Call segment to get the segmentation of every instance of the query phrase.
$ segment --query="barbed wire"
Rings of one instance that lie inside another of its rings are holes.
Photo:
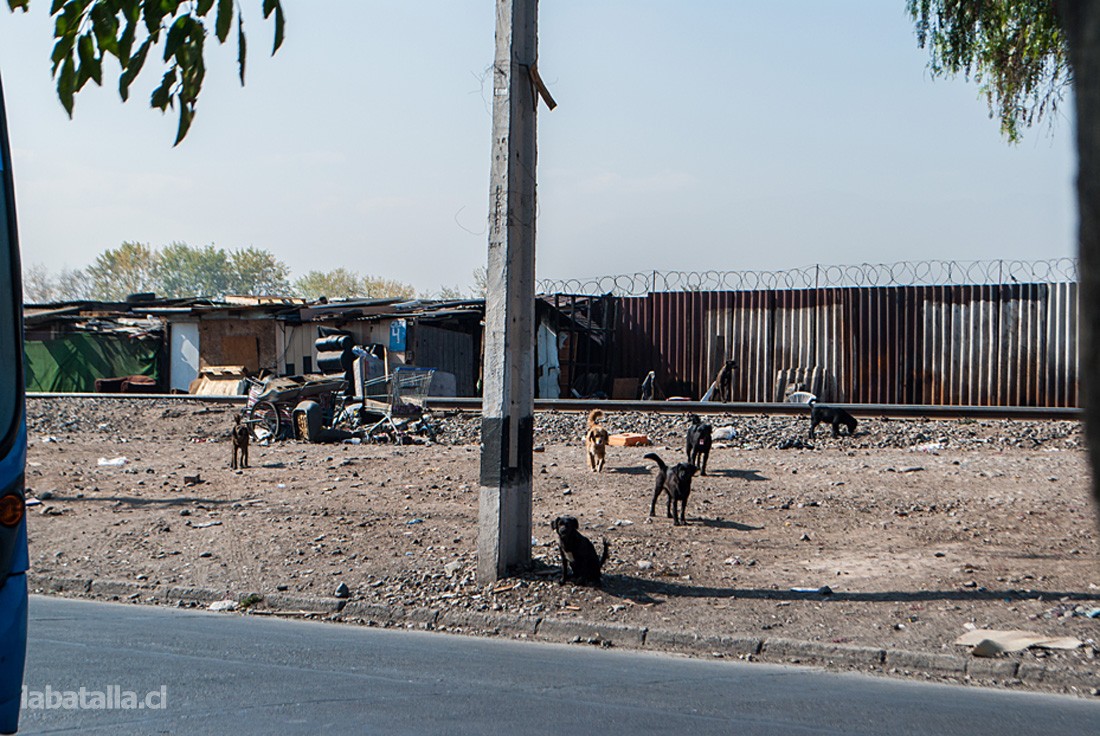
[[[641,296],[653,292],[700,291],[744,291],[883,286],[995,285],[1013,283],[1062,283],[1078,281],[1078,261],[1072,257],[1036,261],[1006,260],[966,261],[905,261],[888,264],[826,265],[817,264],[801,268],[776,271],[655,271],[564,280],[541,279],[537,281],[538,292],[546,294],[613,294],[617,296]]]

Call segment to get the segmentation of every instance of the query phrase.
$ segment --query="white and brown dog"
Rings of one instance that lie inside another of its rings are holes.
[[[594,472],[601,472],[604,467],[609,434],[605,428],[598,423],[603,416],[602,410],[594,409],[589,412],[587,420],[587,429],[584,436],[587,462],[589,469]]]

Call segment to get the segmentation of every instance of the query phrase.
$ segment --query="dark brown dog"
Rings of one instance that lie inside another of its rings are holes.
[[[558,537],[558,545],[562,567],[560,582],[565,583],[571,576],[578,584],[590,584],[597,587],[601,586],[601,569],[609,555],[609,544],[604,538],[602,555],[597,555],[594,544],[579,532],[579,521],[573,516],[559,516],[550,523]]]
[[[692,478],[697,471],[697,467],[690,463],[679,463],[669,468],[656,453],[648,453],[643,457],[655,461],[658,466],[658,471],[649,516],[655,516],[655,507],[658,497],[663,493],[667,494],[667,501],[666,512],[668,517],[673,519],[674,525],[686,525],[686,504],[691,491]]]
[[[728,403],[732,401],[732,385],[733,373],[737,368],[737,364],[736,360],[731,359],[725,361],[716,378],[715,383],[716,386],[714,399],[719,402]]]
[[[608,443],[608,431],[598,423],[604,413],[598,409],[594,409],[589,412],[587,421],[588,425],[585,435],[585,442],[587,461],[589,469],[595,472],[602,472],[605,463],[606,451]]]
[[[688,414],[691,425],[688,430],[686,440],[687,462],[701,470],[701,475],[705,476],[707,463],[712,445],[712,426],[708,423],[704,423],[701,418],[694,414]]]
[[[248,454],[250,438],[250,432],[248,426],[241,423],[241,418],[239,414],[235,418],[235,424],[231,432],[232,453],[231,468],[238,469],[238,457],[240,468],[248,468]]]
[[[839,427],[842,423],[848,428],[848,437],[854,434],[857,424],[856,419],[847,411],[838,407],[818,404],[815,398],[808,402],[811,410],[811,420],[809,438],[814,438],[816,426],[821,423],[831,424],[833,438],[839,437]]]

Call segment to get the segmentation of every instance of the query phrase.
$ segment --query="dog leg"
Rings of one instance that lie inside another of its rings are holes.
[[[559,582],[563,584],[567,582],[569,574],[569,566],[567,557],[565,551],[559,543],[559,550],[562,570]]]
[[[651,501],[651,507],[649,513],[649,517],[653,517],[655,514],[655,505],[662,491],[662,485],[659,480],[657,487],[654,492],[653,497]]]

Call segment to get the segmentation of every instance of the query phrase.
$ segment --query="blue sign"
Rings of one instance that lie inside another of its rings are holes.
[[[389,350],[392,352],[404,352],[406,349],[406,335],[407,327],[405,319],[395,319],[390,326],[390,335]]]

